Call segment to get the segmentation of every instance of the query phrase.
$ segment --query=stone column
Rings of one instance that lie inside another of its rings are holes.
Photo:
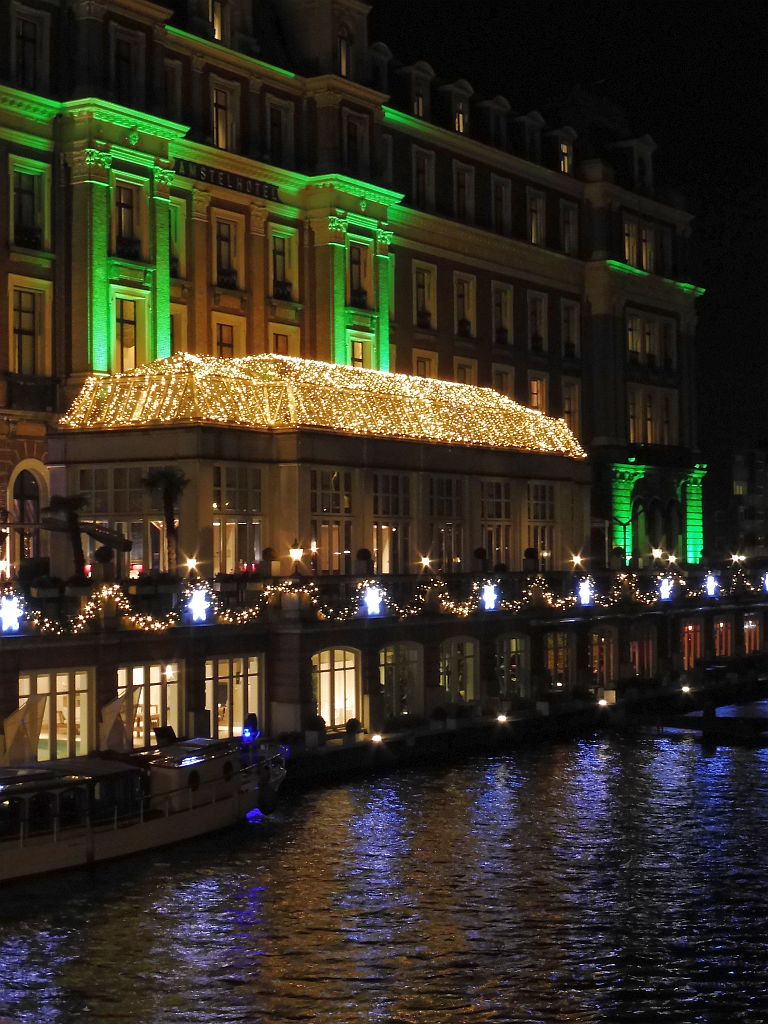
[[[686,561],[690,566],[701,562],[704,543],[703,524],[702,492],[703,480],[706,474],[706,464],[697,464],[686,476],[680,489],[684,488],[684,498],[680,492],[681,504],[684,508],[685,524],[685,543]]]
[[[333,213],[312,219],[312,226],[315,243],[315,339],[316,345],[315,358],[346,364],[350,362],[346,333],[346,242],[347,222],[345,217]]]
[[[264,203],[251,203],[249,210],[249,231],[247,241],[247,261],[248,285],[251,295],[250,337],[246,341],[246,355],[258,354],[267,351],[266,338],[267,329],[266,314],[267,296],[269,291],[268,270],[269,255],[267,251],[266,230],[268,211]]]
[[[209,282],[211,261],[214,257],[210,250],[210,238],[209,211],[211,199],[210,193],[195,188],[192,197],[192,243],[188,261],[187,275],[193,279],[193,302],[190,308],[190,321],[188,332],[189,350],[194,353],[205,354],[210,352]]]
[[[628,562],[632,554],[632,541],[634,524],[632,520],[632,496],[635,485],[645,474],[646,468],[632,463],[612,464],[612,500],[611,504],[612,522],[611,526],[612,548],[619,547],[625,548],[625,562]]]
[[[390,367],[389,341],[390,337],[390,286],[391,260],[389,251],[394,233],[383,225],[378,227],[376,235],[375,264],[376,275],[375,286],[378,315],[376,331],[376,350],[372,355],[372,368],[382,371],[388,371]]]
[[[85,148],[68,154],[66,158],[70,168],[72,191],[72,277],[81,285],[72,292],[70,372],[74,375],[84,375],[94,371],[108,373],[112,368],[112,329],[109,298],[110,175],[112,156],[107,150]]]
[[[162,359],[170,357],[172,350],[170,311],[170,236],[169,213],[170,188],[175,176],[173,170],[167,166],[155,166],[153,173],[151,199],[152,256],[155,266],[152,300],[152,341],[148,355],[150,359]]]

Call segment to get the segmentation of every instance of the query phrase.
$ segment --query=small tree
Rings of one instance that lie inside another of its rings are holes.
[[[86,580],[85,559],[81,532],[80,513],[88,503],[85,494],[73,494],[71,495],[51,495],[49,506],[44,511],[49,512],[64,519],[71,546],[74,566],[74,576],[82,580]]]
[[[142,482],[147,489],[160,494],[165,525],[167,562],[169,572],[176,573],[178,564],[178,528],[176,518],[176,506],[189,481],[183,472],[176,467],[165,466],[150,469]]]

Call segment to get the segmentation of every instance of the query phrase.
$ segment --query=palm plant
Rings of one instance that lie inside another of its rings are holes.
[[[165,527],[167,563],[169,572],[176,573],[178,564],[178,526],[176,518],[176,506],[189,481],[183,472],[176,467],[167,466],[151,468],[142,481],[147,490],[160,493]]]
[[[85,557],[82,541],[80,514],[87,504],[87,497],[83,494],[77,493],[70,495],[52,495],[48,506],[44,511],[49,512],[63,519],[71,545],[74,567],[74,575],[77,579],[86,580]]]

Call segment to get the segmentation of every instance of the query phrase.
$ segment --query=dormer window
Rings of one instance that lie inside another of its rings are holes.
[[[226,42],[228,34],[227,27],[228,13],[226,0],[209,0],[209,20],[214,40],[221,42]]]
[[[419,89],[415,93],[413,97],[413,115],[420,118],[424,118],[424,96],[423,91]]]
[[[466,124],[465,105],[463,101],[458,101],[455,108],[454,117],[454,129],[457,133],[464,134],[466,131]]]
[[[572,143],[566,140],[561,140],[559,146],[559,169],[562,174],[572,174],[573,156],[573,148]]]
[[[338,73],[341,77],[346,79],[351,77],[351,36],[348,28],[345,26],[340,30],[337,41],[338,45]]]

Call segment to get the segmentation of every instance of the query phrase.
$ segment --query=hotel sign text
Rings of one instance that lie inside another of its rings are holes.
[[[277,186],[273,184],[235,174],[210,166],[190,161],[178,159],[175,163],[175,170],[177,174],[205,183],[230,189],[248,195],[269,200],[280,201]]]

